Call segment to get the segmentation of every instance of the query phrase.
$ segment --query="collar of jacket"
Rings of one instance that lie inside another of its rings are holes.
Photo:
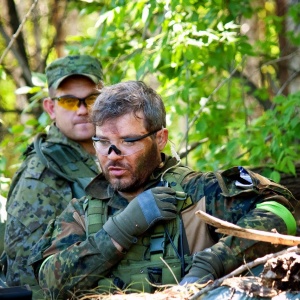
[[[54,144],[58,144],[65,145],[71,148],[76,149],[78,153],[80,153],[82,160],[91,159],[95,161],[96,157],[95,155],[92,155],[85,151],[82,146],[78,143],[66,137],[60,130],[56,125],[54,121],[49,127],[48,131],[47,132],[46,143],[50,144],[48,145]],[[47,147],[47,144],[44,146]]]
[[[86,188],[86,193],[94,198],[104,200],[108,200],[114,196],[114,191],[109,183],[105,178],[102,173],[97,175]],[[172,167],[178,163],[174,157],[170,157],[163,153],[162,154],[162,160],[163,164],[159,167],[154,170],[145,186],[145,190],[153,187],[157,185],[163,172]]]

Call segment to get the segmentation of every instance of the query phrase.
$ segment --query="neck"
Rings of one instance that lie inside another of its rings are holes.
[[[85,151],[92,155],[95,155],[95,149],[92,142],[90,141],[79,141],[78,143],[83,147]]]
[[[142,192],[143,192],[143,188],[141,188],[137,190],[134,193],[130,192],[132,193],[126,192],[122,192],[118,191],[119,194],[129,202],[131,202],[131,200],[132,200],[138,195]]]

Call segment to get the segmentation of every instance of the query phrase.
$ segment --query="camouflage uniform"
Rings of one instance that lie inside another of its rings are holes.
[[[94,234],[87,234],[87,224],[85,206],[92,201],[104,202],[106,207],[104,222],[110,215],[123,210],[129,203],[117,193],[112,190],[107,182],[100,173],[87,188],[88,197],[84,197],[78,200],[74,198],[62,214],[50,223],[43,237],[35,247],[30,258],[40,285],[44,291],[47,299],[66,299],[72,292],[79,291],[83,292],[98,287],[100,277],[110,278],[119,265],[129,265],[128,274],[129,274],[131,261],[144,258],[136,258],[130,253],[135,246],[134,244],[127,252],[119,252],[103,228],[99,230]],[[268,186],[260,188],[260,181],[253,177],[253,185],[247,188],[238,186],[236,182],[241,181],[236,168],[228,170],[225,181],[219,180],[223,173],[217,177],[215,173],[192,172],[185,177],[180,185],[189,196],[193,203],[192,207],[199,203],[201,199],[205,199],[204,205],[207,213],[240,226],[269,231],[274,228],[281,233],[287,233],[287,226],[282,218],[271,212],[256,208],[257,204],[265,201],[269,198],[279,202],[289,209],[294,210],[291,204],[285,197],[295,200],[288,191],[284,189],[275,192]],[[221,276],[242,264],[244,260],[251,260],[274,250],[274,246],[267,243],[227,236],[223,237],[215,232],[212,227],[205,225],[213,242],[211,247],[217,252],[223,263],[223,268],[216,276]],[[157,186],[163,171],[176,164],[175,159],[166,158],[165,167],[155,170],[144,190]],[[147,243],[143,242],[145,233],[137,242],[144,246],[144,253],[147,253]],[[195,240],[203,238],[195,227],[193,232]],[[197,256],[196,263],[201,264],[201,255]],[[220,186],[220,181],[226,184]],[[99,220],[104,217],[99,214]],[[135,274],[139,277],[143,274]]]
[[[5,249],[8,260],[8,268],[6,278],[8,286],[15,286],[29,284],[33,289],[37,289],[38,285],[35,279],[32,268],[27,263],[28,257],[31,253],[32,248],[37,242],[45,231],[48,222],[62,212],[73,197],[70,183],[47,168],[41,161],[36,152],[34,152],[25,159],[15,176],[16,178],[21,173],[14,188],[10,191],[10,195],[7,202],[7,221],[5,235]],[[71,151],[78,152],[83,162],[93,171],[96,176],[99,172],[94,156],[89,154],[77,143],[65,137],[53,123],[49,129],[45,143],[45,145],[56,144],[61,144],[67,146]],[[52,166],[56,164],[52,163]]]

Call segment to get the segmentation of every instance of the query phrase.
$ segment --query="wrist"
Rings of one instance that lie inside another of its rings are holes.
[[[114,240],[118,245],[124,249],[128,250],[132,244],[137,242],[137,238],[136,237],[129,234],[121,229],[114,221],[113,217],[112,217],[108,219],[108,220],[103,226],[103,228],[111,238],[113,242]]]
[[[124,248],[112,238],[111,237],[112,242],[119,252],[123,252],[123,250]]]

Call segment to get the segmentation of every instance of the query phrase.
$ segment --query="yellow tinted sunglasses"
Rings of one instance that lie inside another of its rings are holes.
[[[59,105],[60,106],[68,110],[73,110],[73,111],[77,110],[80,106],[82,104],[86,107],[88,108],[93,105],[95,101],[99,94],[100,93],[94,93],[96,94],[91,94],[84,98],[79,98],[72,95],[65,95],[57,97],[52,98],[52,100],[57,100]]]

